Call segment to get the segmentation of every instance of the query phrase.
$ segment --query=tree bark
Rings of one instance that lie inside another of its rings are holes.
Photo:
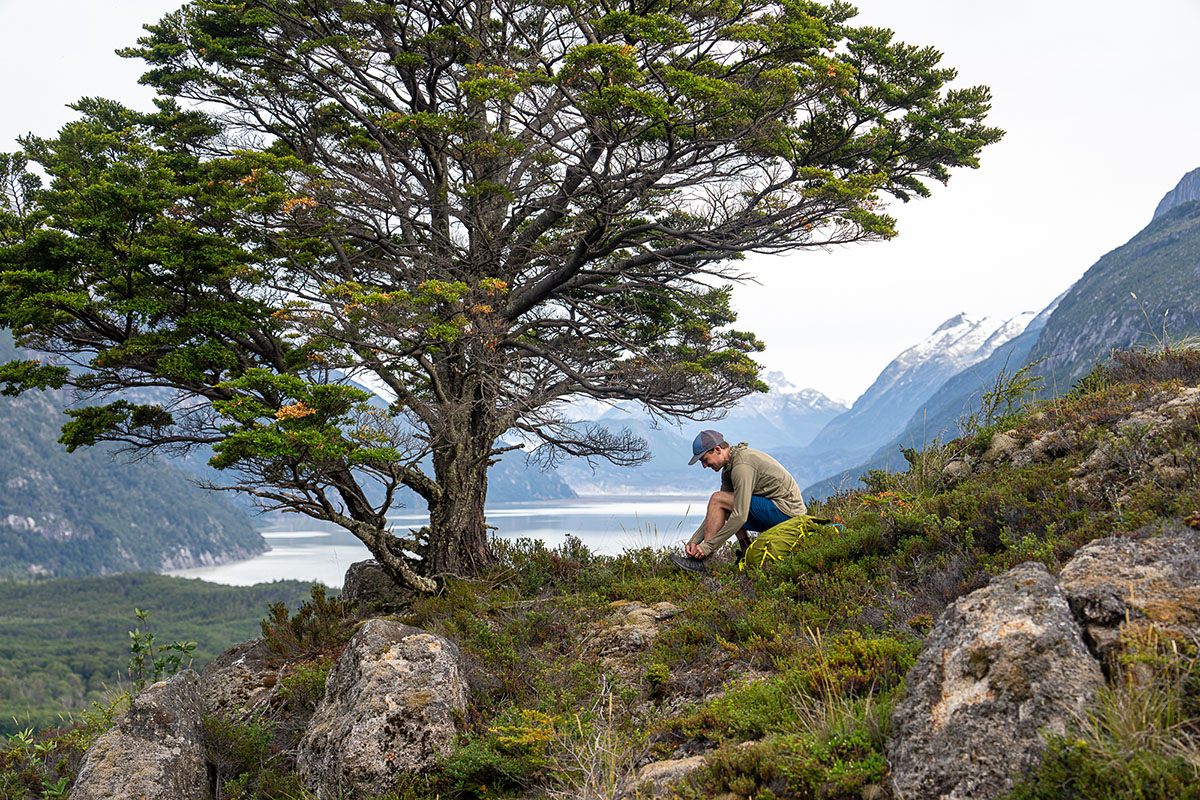
[[[447,575],[478,576],[496,561],[490,547],[484,513],[487,485],[487,472],[493,442],[485,437],[472,437],[435,451],[433,459],[435,476],[443,491],[439,501],[430,504],[430,537],[425,556],[424,574],[429,577]]]

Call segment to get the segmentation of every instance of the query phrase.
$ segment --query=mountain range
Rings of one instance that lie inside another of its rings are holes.
[[[785,460],[792,454],[801,452],[827,423],[847,410],[844,405],[815,390],[796,387],[782,373],[770,372],[764,378],[771,391],[749,396],[720,419],[677,423],[649,416],[636,402],[622,402],[609,406],[576,404],[573,410],[585,419],[615,429],[626,429],[646,440],[652,456],[650,461],[636,468],[616,467],[602,460],[590,465],[578,459],[560,465],[557,472],[579,495],[697,494],[705,490],[698,480],[698,468],[690,465],[692,440],[701,428],[721,430],[732,442],[771,443],[772,452],[796,474],[820,477],[799,464],[788,464]]]
[[[70,400],[64,391],[48,390],[0,400],[0,427],[5,433],[0,469],[0,577],[100,575],[136,571],[157,571],[194,567],[247,558],[268,549],[244,512],[223,496],[201,490],[187,473],[171,463],[155,459],[132,461],[105,444],[68,454],[57,440],[64,417],[60,411]],[[22,357],[6,332],[0,332],[0,363]]]
[[[578,407],[588,420],[626,428],[646,438],[655,459],[635,469],[565,464],[558,473],[579,494],[697,493],[696,473],[687,469],[691,438],[701,427],[717,427],[732,441],[746,440],[769,451],[794,474],[807,497],[823,497],[837,490],[860,486],[859,477],[869,469],[902,467],[901,446],[919,449],[936,439],[946,440],[960,434],[960,422],[980,408],[982,398],[1001,379],[1030,364],[1030,376],[1041,380],[1043,394],[1065,393],[1113,348],[1163,345],[1200,332],[1200,168],[1187,174],[1160,202],[1149,225],[1125,244],[1104,256],[1046,308],[1007,319],[956,315],[938,326],[928,337],[899,353],[849,409],[812,389],[798,389],[778,372],[766,375],[772,393],[747,397],[720,421],[675,423],[649,420],[631,404],[608,408]]]
[[[1189,172],[1160,202],[1149,224],[1125,244],[1104,255],[1083,276],[1031,320],[1022,332],[999,347],[988,357],[939,384],[926,384],[926,397],[911,417],[865,461],[832,470],[828,477],[805,488],[805,497],[819,497],[859,485],[858,477],[870,469],[895,469],[903,464],[900,446],[921,448],[935,438],[947,439],[958,435],[958,420],[979,406],[982,395],[994,386],[1001,373],[1010,375],[1029,364],[1031,377],[1041,380],[1041,395],[1054,396],[1068,391],[1113,349],[1133,347],[1162,348],[1200,334],[1200,171]]]

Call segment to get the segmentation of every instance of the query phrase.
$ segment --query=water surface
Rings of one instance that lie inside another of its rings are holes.
[[[507,539],[530,538],[543,540],[550,548],[562,544],[568,534],[579,537],[592,551],[610,555],[645,546],[660,548],[674,545],[688,538],[701,521],[707,497],[639,497],[605,498],[592,497],[532,504],[498,505],[487,509],[487,523],[497,528],[495,535]],[[219,566],[174,571],[169,574],[197,578],[228,585],[247,585],[285,579],[317,582],[339,588],[348,565],[371,557],[368,550],[358,539],[344,530],[291,515],[284,521],[261,531],[272,550],[251,559]],[[389,518],[399,534],[425,524],[429,518],[423,514],[400,514]]]

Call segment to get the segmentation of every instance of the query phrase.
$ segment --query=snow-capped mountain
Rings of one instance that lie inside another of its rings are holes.
[[[844,405],[813,389],[796,387],[782,373],[770,372],[763,378],[772,391],[747,397],[721,420],[672,422],[652,419],[637,403],[628,402],[605,406],[586,401],[572,404],[569,409],[574,419],[598,422],[616,430],[627,428],[646,439],[652,456],[650,461],[636,468],[615,467],[605,462],[599,462],[594,470],[582,460],[569,460],[558,467],[558,474],[580,495],[702,494],[712,490],[714,478],[694,465],[689,467],[692,440],[701,429],[719,429],[732,444],[743,441],[769,451],[800,451],[827,422],[847,410]],[[810,481],[821,475],[804,473]]]
[[[970,366],[947,380],[918,408],[898,435],[876,450],[870,458],[828,476],[803,489],[805,498],[822,498],[836,492],[861,486],[859,478],[872,469],[901,471],[907,468],[900,446],[923,450],[935,439],[946,441],[961,435],[960,421],[974,409],[979,409],[982,395],[993,387],[1001,373],[1012,374],[1029,362],[1029,353],[1045,326],[1050,315],[1067,292],[1064,292],[1029,322],[1024,331],[995,348],[988,357]]]
[[[946,380],[988,357],[1005,343],[1022,333],[1035,316],[1036,312],[1027,312],[1007,320],[990,317],[977,319],[961,313],[945,321],[927,338],[900,353],[880,374],[873,384],[855,402],[850,410],[829,422],[818,434],[807,448],[810,458],[819,457],[831,472],[857,462],[894,437],[904,428],[915,411],[938,390]]]

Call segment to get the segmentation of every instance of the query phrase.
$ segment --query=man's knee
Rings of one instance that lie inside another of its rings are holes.
[[[733,504],[733,495],[731,492],[717,491],[710,496],[708,504],[709,509],[732,510]]]

